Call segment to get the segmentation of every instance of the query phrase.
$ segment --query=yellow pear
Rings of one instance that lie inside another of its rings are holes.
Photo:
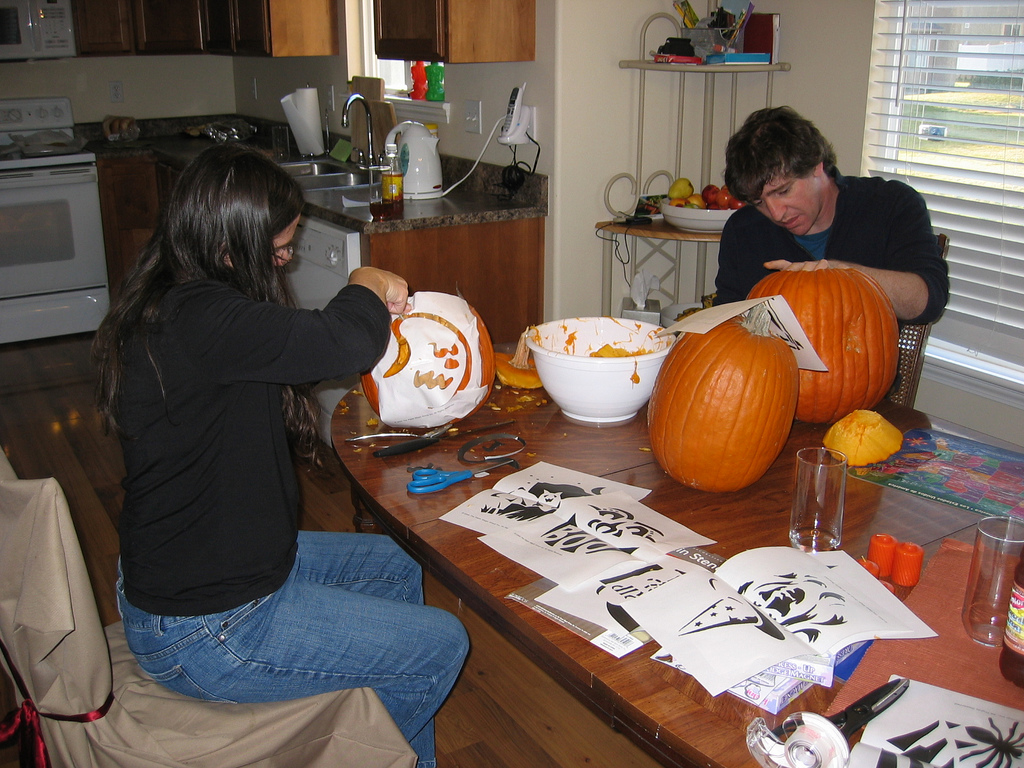
[[[668,194],[669,198],[680,198],[684,199],[689,197],[694,193],[694,189],[690,180],[684,177],[675,180],[670,186]]]

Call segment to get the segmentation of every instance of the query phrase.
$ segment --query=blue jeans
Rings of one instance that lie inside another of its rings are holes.
[[[456,617],[440,609],[423,605],[422,576],[419,566],[386,535],[300,531],[296,561],[285,584],[277,592],[220,614],[197,616],[159,616],[140,610],[127,602],[119,579],[118,598],[128,644],[140,665],[153,678],[176,692],[202,699],[246,703],[287,700],[325,692],[362,687],[373,688],[417,754],[419,768],[435,768],[433,717],[455,682],[469,648],[465,629]]]

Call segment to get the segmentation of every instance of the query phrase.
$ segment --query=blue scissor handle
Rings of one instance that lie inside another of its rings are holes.
[[[449,472],[432,469],[416,469],[412,475],[412,479],[407,485],[407,490],[412,493],[427,493],[437,491],[447,487],[452,484],[471,477],[473,473],[467,470]]]

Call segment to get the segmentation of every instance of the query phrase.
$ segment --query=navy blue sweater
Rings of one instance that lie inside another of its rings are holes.
[[[947,303],[949,290],[947,265],[941,257],[924,200],[916,190],[901,182],[872,177],[845,177],[837,173],[835,177],[839,190],[835,214],[825,253],[825,259],[844,261],[881,269],[916,273],[923,278],[928,288],[928,303],[922,314],[907,323],[926,323],[937,319]],[[745,299],[753,286],[770,272],[762,264],[773,260],[806,261],[812,258],[789,231],[775,224],[751,206],[746,206],[729,217],[721,237],[715,304],[722,304]]]
[[[123,482],[126,494],[119,525],[125,594],[135,607],[160,615],[199,615],[225,611],[277,590],[290,572],[296,551],[298,490],[281,407],[281,386],[337,378],[371,368],[386,346],[390,317],[386,307],[369,288],[346,286],[323,310],[301,310],[252,300],[220,282],[200,281],[172,288],[161,304],[162,324],[149,335],[148,352],[139,341],[129,352],[124,391],[119,406],[119,422],[126,435],[122,442],[127,475]]]

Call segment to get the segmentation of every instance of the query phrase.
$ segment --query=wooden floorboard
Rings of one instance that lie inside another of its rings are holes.
[[[56,477],[68,498],[104,623],[118,620],[113,588],[117,554],[117,522],[123,494],[120,483],[124,470],[117,439],[105,434],[92,404],[94,377],[89,357],[90,334],[0,346],[0,444],[20,477]],[[464,621],[471,639],[471,653],[458,683],[436,719],[439,768],[654,768],[657,763],[623,736],[613,731],[434,579],[428,578],[425,585],[428,602],[456,613]],[[352,510],[347,481],[338,461],[332,457],[321,471],[300,462],[297,470],[302,494],[301,527],[312,530],[353,531]],[[11,709],[14,700],[9,679],[0,674],[0,715]],[[0,749],[0,768],[13,768],[18,762],[15,748]]]

